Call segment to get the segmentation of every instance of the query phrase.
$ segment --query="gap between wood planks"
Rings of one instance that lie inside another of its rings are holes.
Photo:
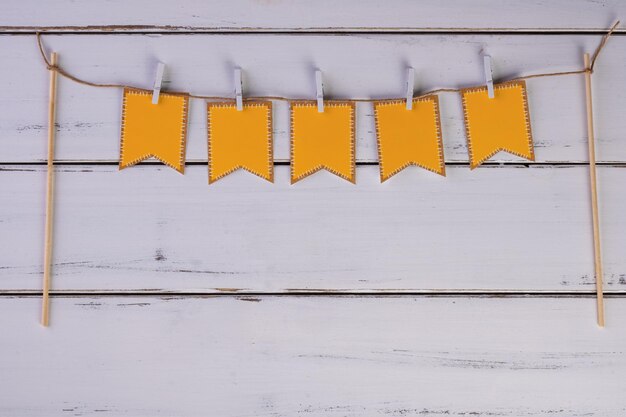
[[[577,161],[547,162],[519,161],[486,161],[475,169],[488,168],[554,168],[585,167],[589,167],[589,162]],[[114,160],[88,161],[77,160],[55,160],[55,166],[118,166],[120,161]],[[24,167],[31,166],[35,167],[46,166],[46,161],[15,161],[0,162],[0,171],[11,171],[11,166],[15,166]],[[596,166],[614,168],[626,168],[626,162],[607,162],[596,162]],[[459,161],[452,161],[444,163],[446,166],[455,167],[469,167],[469,162]],[[152,166],[161,167],[165,165],[158,161],[142,161],[134,166]],[[190,160],[185,163],[185,166],[207,166],[207,160]],[[379,161],[356,161],[355,166],[379,166]],[[289,166],[292,164],[288,161],[274,161],[274,166]]]
[[[50,290],[50,297],[64,298],[99,297],[134,297],[138,296],[147,297],[209,298],[274,297],[304,297],[337,298],[578,298],[593,299],[597,296],[595,290],[587,291],[547,291],[489,290],[434,290],[412,291],[370,291],[349,291],[316,289],[308,290],[304,289],[266,292],[240,290],[232,288],[203,291],[185,291],[148,289],[142,290]],[[0,297],[16,297],[21,298],[32,297],[39,298],[43,292],[34,290],[0,290]],[[626,291],[604,291],[605,298],[626,298]]]
[[[242,28],[147,25],[108,25],[104,26],[0,26],[0,35],[33,35],[39,32],[48,34],[69,35],[117,35],[135,34],[140,35],[190,35],[194,34],[205,35],[349,35],[367,34],[372,35],[514,35],[594,35],[606,33],[606,28],[560,28],[556,29],[536,28],[522,28],[518,29],[504,28],[401,28],[371,27],[279,28],[246,27]],[[614,35],[626,34],[626,28],[615,30]]]

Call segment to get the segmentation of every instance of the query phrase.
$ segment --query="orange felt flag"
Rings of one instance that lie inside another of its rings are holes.
[[[273,183],[272,104],[268,101],[260,101],[258,102],[245,102],[242,111],[238,111],[235,105],[231,103],[209,103],[207,107],[208,127],[209,183],[212,183],[238,169],[243,169]]]
[[[324,112],[318,112],[316,101],[297,101],[291,103],[291,180],[292,184],[324,168],[332,173],[353,183],[355,182],[355,151],[354,116],[355,107],[354,102],[340,101],[324,101]]]
[[[438,96],[433,95],[413,100],[412,110],[406,110],[406,100],[384,101],[374,102],[378,147],[379,163],[381,182],[385,181],[405,168],[411,165],[418,166],[441,175],[445,175],[445,169],[439,112]]]
[[[150,157],[154,157],[183,174],[184,164],[188,107],[188,95],[181,93],[161,93],[158,104],[152,104],[152,91],[125,88],[123,97],[120,154],[120,169],[126,168]]]
[[[494,85],[495,98],[489,99],[486,87],[478,87],[461,90],[466,130],[466,134],[470,159],[470,168],[473,169],[500,151],[505,151],[530,160],[534,160],[534,154],[526,91],[526,85],[524,81],[515,81]]]

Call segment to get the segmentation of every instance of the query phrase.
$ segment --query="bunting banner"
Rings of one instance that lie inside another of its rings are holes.
[[[207,104],[208,163],[209,167],[209,184],[239,169],[243,169],[273,183],[273,151],[272,128],[272,101],[248,101],[243,106],[243,110],[239,111],[233,103],[224,102]]]
[[[398,98],[385,99],[355,98],[344,101],[324,101],[324,86],[321,69],[315,71],[316,101],[295,99],[281,96],[243,97],[242,68],[234,68],[235,89],[233,97],[180,93],[161,93],[165,64],[159,61],[151,91],[124,84],[95,82],[79,78],[58,65],[58,54],[54,51],[48,59],[39,32],[36,38],[42,60],[50,73],[45,243],[44,250],[42,324],[48,326],[52,244],[54,165],[54,147],[56,128],[56,84],[58,75],[79,84],[98,88],[123,89],[119,168],[123,169],[151,157],[155,158],[184,174],[189,98],[207,100],[208,183],[213,183],[240,168],[273,183],[272,101],[288,101],[290,114],[291,184],[323,169],[355,184],[355,105],[356,101],[373,103],[381,183],[409,166],[414,165],[444,176],[445,172],[438,94],[452,93],[461,95],[470,168],[474,169],[502,150],[534,162],[534,153],[525,80],[542,77],[584,75],[589,161],[598,326],[604,326],[604,306],[593,119],[591,78],[597,58],[618,25],[619,20],[608,31],[593,54],[582,53],[583,69],[530,74],[494,84],[490,55],[482,55],[486,85],[472,88],[444,87],[432,90],[414,99],[414,68],[408,67],[405,100]]]
[[[355,184],[355,134],[354,125],[355,103],[350,101],[324,101],[324,112],[319,112],[316,101],[295,101],[290,104],[291,120],[291,180],[292,184],[322,169],[326,170]]]
[[[411,165],[423,168],[441,175],[445,177],[445,169],[439,111],[439,104],[437,95],[433,95],[412,100],[412,109],[407,109],[406,100],[380,101],[374,103],[374,109],[378,147],[380,177],[381,183]]]
[[[489,98],[487,88],[483,86],[461,90],[467,140],[470,163],[470,168],[474,169],[501,150],[529,160],[534,161],[534,153],[526,91],[526,85],[524,81],[515,81],[498,84],[494,84],[494,98]]]
[[[125,88],[123,96],[120,149],[120,169],[128,167],[148,158],[153,157],[184,174],[186,134],[188,109],[188,95],[183,93],[161,93],[158,104],[152,104],[152,91]]]

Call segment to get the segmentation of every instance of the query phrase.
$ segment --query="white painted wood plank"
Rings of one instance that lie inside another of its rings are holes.
[[[467,167],[448,167],[446,178],[413,167],[380,185],[377,165],[357,168],[357,186],[327,173],[319,173],[293,186],[289,185],[289,166],[275,167],[275,185],[241,170],[209,187],[206,166],[189,166],[184,177],[172,169],[143,165],[118,172],[115,166],[69,166],[58,168],[53,279],[53,290],[161,290],[191,292],[249,291],[270,292],[319,290],[338,291],[421,291],[460,290],[545,291],[594,291],[593,257],[588,190],[588,167],[481,168],[471,172]],[[45,167],[27,166],[3,167],[0,173],[0,288],[6,290],[39,290],[43,244]],[[624,192],[626,168],[599,168],[600,196],[606,291],[626,289]]]
[[[495,79],[540,72],[576,70],[582,67],[581,50],[593,51],[600,36],[505,36],[483,35],[436,36],[331,36],[193,35],[147,36],[143,35],[91,36],[66,35],[45,37],[46,45],[60,53],[60,63],[75,74],[94,81],[127,83],[151,89],[155,62],[162,61],[168,65],[169,89],[232,96],[232,68],[236,63],[246,70],[246,95],[281,95],[298,98],[315,98],[315,86],[310,74],[316,66],[324,70],[327,96],[333,98],[403,96],[406,65],[416,67],[417,92],[440,87],[466,87],[484,83],[481,52],[484,48],[493,56]],[[34,38],[29,36],[0,37],[3,62],[0,71],[5,86],[0,97],[0,162],[20,162],[41,161],[46,157],[45,133],[46,129],[47,75],[38,53]],[[121,91],[96,89],[61,79],[59,89],[57,159],[62,160],[97,161],[118,161]],[[558,77],[528,81],[531,118],[538,161],[585,161],[587,157],[583,77],[579,76]],[[598,157],[599,161],[626,161],[622,108],[626,108],[626,79],[626,38],[616,37],[609,42],[597,66],[594,83]],[[461,104],[458,94],[441,94],[442,126],[447,160],[467,162],[467,153]],[[200,99],[191,103],[187,158],[194,161],[206,160],[206,128],[205,105]],[[372,105],[359,105],[357,116],[357,158],[362,161],[377,161]],[[274,114],[275,156],[281,162],[289,159],[288,111],[286,103],[276,103]],[[500,154],[496,159],[500,161],[520,160],[510,155]]]
[[[38,325],[39,298],[4,298],[0,299],[1,348],[0,363],[0,414],[9,416],[50,417],[70,415],[161,416],[293,416],[330,417],[409,416],[541,416],[562,417],[581,416],[612,417],[626,414],[623,377],[626,372],[626,323],[619,319],[626,314],[624,299],[607,299],[608,326],[602,331],[595,326],[595,301],[590,298],[575,299],[359,298],[264,297],[243,299],[227,298],[52,298],[52,326],[45,330]]]
[[[35,0],[5,1],[0,4],[0,25],[5,30],[33,30],[37,28],[74,31],[140,30],[145,31],[181,31],[208,30],[231,31],[270,30],[391,30],[580,30],[603,30],[616,18],[626,16],[626,5],[618,0],[587,1],[583,0],[535,1],[531,2],[487,0],[448,0],[444,2],[436,0],[415,1],[405,0],[390,0],[383,2],[371,0],[356,0],[344,1],[320,0],[313,2],[302,0],[280,1],[237,0],[167,2],[159,2],[157,7],[151,0],[92,2],[57,1],[52,5],[45,7]]]

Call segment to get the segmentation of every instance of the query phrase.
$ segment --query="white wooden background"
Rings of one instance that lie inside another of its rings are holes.
[[[186,175],[150,162],[124,171],[117,170],[121,91],[94,89],[59,80],[57,195],[51,328],[38,326],[43,250],[47,91],[48,75],[38,56],[33,33],[45,30],[45,45],[59,53],[62,66],[84,78],[150,87],[156,61],[168,63],[168,89],[230,95],[232,66],[244,67],[246,94],[313,97],[312,68],[324,70],[328,96],[337,98],[402,96],[405,66],[417,68],[417,90],[476,85],[482,83],[481,50],[493,55],[496,79],[537,72],[581,69],[582,53],[596,48],[601,32],[619,17],[626,19],[626,3],[617,0],[501,1],[294,1],[281,0],[48,2],[26,0],[0,2],[0,416],[454,416],[626,416],[626,197],[623,190],[626,182],[626,31],[620,29],[604,50],[594,75],[602,227],[607,301],[607,328],[596,327],[582,76],[529,80],[529,99],[537,159],[533,164],[505,154],[470,173],[458,96],[441,95],[447,178],[412,168],[379,185],[371,105],[358,105],[357,186],[322,172],[293,186],[289,185],[287,107],[275,103],[275,185],[240,171],[209,187],[207,181],[204,103],[191,102]]]

